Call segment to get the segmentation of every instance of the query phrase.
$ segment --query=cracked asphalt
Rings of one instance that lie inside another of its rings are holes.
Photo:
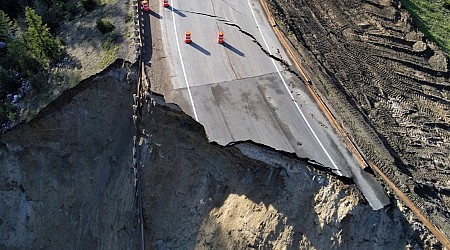
[[[302,158],[308,158],[321,164],[337,175],[353,178],[373,209],[379,209],[390,203],[381,186],[370,175],[362,170],[311,97],[305,85],[289,67],[291,63],[273,32],[258,1],[230,1],[216,0],[206,1],[194,0],[189,2],[171,0],[169,8],[160,7],[152,11],[159,13],[150,16],[150,22],[158,22],[161,29],[161,37],[169,68],[170,86],[165,87],[169,89],[165,94],[167,101],[178,104],[184,111],[203,125],[210,141],[225,145],[233,142],[250,140],[283,151],[295,153]],[[192,43],[186,45],[183,40],[186,31],[191,32]],[[218,31],[224,31],[224,45],[217,43]]]

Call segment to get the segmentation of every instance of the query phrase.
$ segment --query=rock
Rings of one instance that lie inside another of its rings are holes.
[[[422,41],[423,35],[423,33],[421,32],[412,31],[410,32],[405,35],[405,39],[408,41]]]
[[[434,70],[438,71],[447,72],[448,70],[448,58],[441,52],[435,51],[434,54],[428,61],[430,65]]]
[[[380,5],[386,7],[391,6],[391,1],[389,0],[380,0],[379,3]]]
[[[413,51],[418,52],[422,52],[426,50],[427,48],[427,44],[422,41],[417,41],[412,47]]]

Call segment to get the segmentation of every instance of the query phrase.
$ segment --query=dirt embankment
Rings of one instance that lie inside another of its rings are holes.
[[[354,186],[348,185],[324,172],[316,170],[303,161],[267,148],[249,143],[240,143],[234,146],[224,147],[209,143],[201,126],[182,112],[165,104],[161,97],[154,97],[156,106],[144,105],[141,125],[143,129],[140,141],[140,157],[144,166],[142,179],[146,246],[151,249],[243,249],[256,248],[260,249],[339,248],[351,249],[358,248],[368,249],[381,246],[388,249],[403,249],[408,246],[430,247],[437,241],[416,222],[410,225],[403,214],[396,205],[385,210],[373,211],[360,195]]]
[[[401,1],[372,0],[368,1],[341,0],[335,1],[300,1],[270,0],[271,5],[279,24],[285,31],[302,57],[303,65],[309,74],[314,85],[323,95],[353,139],[361,148],[367,158],[378,165],[448,235],[450,234],[450,178],[450,162],[448,157],[450,153],[450,75],[449,58],[415,28],[408,13],[401,5]]]
[[[134,213],[134,179],[132,167],[132,137],[134,133],[132,122],[132,95],[135,90],[136,77],[129,71],[137,71],[126,64],[118,61],[105,71],[82,82],[72,89],[66,91],[45,109],[31,122],[20,125],[0,136],[0,249],[91,249],[95,246],[100,249],[135,249],[135,229],[137,220]]]

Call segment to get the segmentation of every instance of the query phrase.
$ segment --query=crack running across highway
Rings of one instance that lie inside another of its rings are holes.
[[[218,21],[223,23],[226,25],[231,26],[236,28],[243,34],[251,38],[252,41],[259,46],[260,49],[269,57],[280,63],[286,71],[290,72],[303,82],[303,78],[294,70],[289,66],[288,62],[277,56],[272,54],[262,46],[262,44],[257,40],[253,34],[244,30],[237,24],[230,21],[225,18],[218,16],[206,13],[192,11],[184,10],[180,10],[188,13],[206,16],[209,17],[214,18]]]

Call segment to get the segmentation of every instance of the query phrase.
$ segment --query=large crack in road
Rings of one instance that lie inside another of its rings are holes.
[[[234,27],[240,32],[245,35],[249,37],[252,41],[254,43],[260,48],[260,50],[264,52],[268,57],[273,59],[281,64],[285,70],[291,73],[296,76],[296,77],[302,81],[304,80],[301,77],[296,71],[292,69],[287,61],[277,56],[272,54],[266,49],[264,47],[255,37],[254,35],[241,28],[240,25],[237,24],[228,20],[223,17],[217,16],[216,15],[207,13],[191,11],[187,10],[183,10],[179,10],[182,11],[193,14],[205,16],[212,18],[213,18],[217,21],[224,23],[226,25]]]

